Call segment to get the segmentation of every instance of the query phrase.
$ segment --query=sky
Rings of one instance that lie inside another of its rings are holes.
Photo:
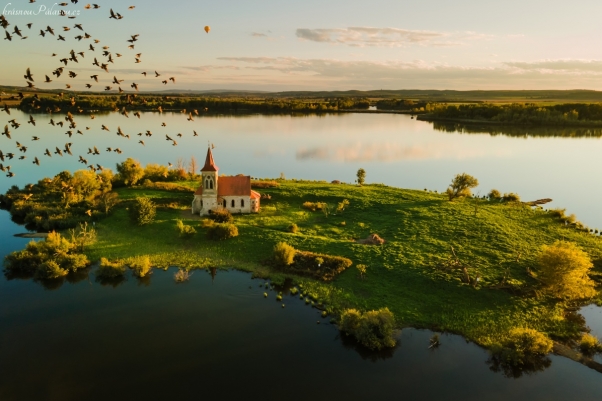
[[[10,24],[7,28],[13,40],[0,40],[0,85],[25,85],[24,72],[30,66],[37,88],[64,88],[67,83],[77,90],[85,90],[85,83],[93,84],[92,90],[101,90],[108,85],[115,91],[120,86],[129,90],[132,82],[139,84],[140,90],[202,90],[225,89],[267,91],[307,90],[442,89],[468,90],[533,89],[585,89],[602,90],[602,50],[597,38],[602,37],[602,2],[591,0],[560,1],[556,0],[454,0],[424,0],[411,2],[403,0],[303,0],[233,0],[113,1],[95,0],[101,8],[86,10],[82,1],[63,7],[53,1],[0,0],[0,11]],[[71,49],[84,52],[84,58],[78,57],[78,63],[69,62],[62,77],[44,84],[44,77],[63,64],[59,60],[68,55]],[[93,57],[104,63],[101,46],[108,46],[114,60],[107,73],[92,65]],[[79,41],[73,38],[83,32],[74,27],[78,22],[92,38]],[[38,32],[49,25],[56,30],[55,35],[40,36]],[[75,13],[76,19],[70,19],[55,14],[57,9]],[[127,41],[133,34],[140,34],[131,50]],[[109,18],[111,8],[124,17],[119,20]],[[13,32],[15,25],[28,37],[23,40]],[[94,52],[88,48],[94,38],[99,40]],[[89,77],[97,73],[101,82],[95,83]],[[110,85],[114,75],[123,83]],[[77,78],[67,78],[68,71],[76,72]],[[136,53],[142,53],[139,64],[134,62]],[[173,76],[176,82],[161,83]],[[202,29],[207,25],[212,28],[208,34]],[[67,41],[56,40],[60,33]],[[140,73],[144,71],[151,73],[145,78]],[[162,74],[157,79],[154,70]]]

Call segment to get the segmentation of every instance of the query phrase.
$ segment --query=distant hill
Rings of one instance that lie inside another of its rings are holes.
[[[374,99],[385,98],[407,99],[440,102],[532,102],[536,103],[547,102],[557,102],[561,103],[576,102],[602,102],[602,91],[586,90],[472,90],[468,91],[452,90],[414,90],[410,89],[392,90],[374,90],[362,91],[358,90],[336,91],[287,91],[275,92],[255,90],[215,89],[208,90],[170,89],[171,90],[142,91],[137,93],[144,95],[197,96],[208,96],[227,97],[236,96],[240,97],[303,98],[370,98]],[[0,91],[7,93],[21,92],[56,93],[62,92],[67,93],[74,92],[60,89],[38,91],[27,89],[23,87],[5,86],[0,86]],[[75,91],[74,93],[101,95],[117,95],[115,91],[101,92]],[[136,93],[131,91],[125,93]]]

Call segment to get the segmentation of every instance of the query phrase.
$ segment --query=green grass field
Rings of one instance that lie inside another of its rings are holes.
[[[556,339],[567,339],[576,335],[580,327],[566,316],[567,305],[534,292],[538,282],[527,271],[537,272],[536,258],[542,246],[560,239],[576,242],[591,256],[596,266],[591,276],[599,280],[602,261],[602,238],[565,224],[548,212],[523,205],[471,199],[449,202],[444,195],[430,192],[400,189],[379,185],[356,186],[344,184],[280,181],[280,187],[260,190],[271,195],[271,200],[263,200],[260,214],[234,216],[240,235],[236,238],[220,242],[208,241],[200,219],[189,212],[193,194],[143,189],[119,189],[121,203],[109,217],[97,223],[98,241],[86,251],[91,260],[124,258],[136,255],[149,255],[153,264],[158,267],[178,266],[189,268],[221,267],[243,269],[279,282],[290,275],[263,263],[270,258],[275,244],[283,240],[297,249],[350,258],[355,264],[329,284],[302,277],[292,277],[306,294],[325,303],[334,313],[348,307],[370,310],[387,307],[394,313],[400,326],[423,327],[458,333],[486,348],[500,342],[512,327],[527,327],[539,330]],[[140,227],[130,224],[127,212],[128,200],[141,195],[152,197],[159,206],[155,223]],[[472,277],[480,275],[481,281],[475,286],[463,283],[461,270],[442,268],[451,257],[451,246]],[[313,212],[302,208],[303,202],[327,202],[334,209],[345,198],[351,203],[343,212],[326,215],[320,211]],[[176,231],[176,219],[183,219],[185,224],[194,226],[198,232],[193,238],[181,239]],[[355,242],[375,232],[387,242],[381,246],[363,245]],[[366,278],[361,279],[355,267],[359,263],[367,266]],[[295,222],[300,230],[293,234],[286,229]],[[495,288],[506,274],[506,289]]]

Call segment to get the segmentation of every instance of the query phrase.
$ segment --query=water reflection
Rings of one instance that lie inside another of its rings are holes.
[[[585,138],[598,138],[602,137],[602,128],[576,127],[536,127],[514,126],[504,126],[488,124],[473,124],[445,122],[432,122],[434,130],[449,133],[486,134],[493,136],[501,135],[505,136],[522,138],[531,137]]]
[[[499,373],[508,378],[518,379],[524,375],[532,375],[544,371],[551,366],[552,362],[550,358],[546,356],[536,356],[528,358],[520,365],[509,362],[505,360],[501,357],[493,354],[487,361],[490,370],[494,372]]]

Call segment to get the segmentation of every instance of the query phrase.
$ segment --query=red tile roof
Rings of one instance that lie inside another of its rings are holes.
[[[260,193],[257,192],[253,190],[251,190],[251,198],[256,199],[260,199],[261,197]]]
[[[208,148],[205,164],[201,170],[202,171],[218,171],[218,168],[215,164],[213,158],[211,150],[211,148]]]
[[[217,187],[218,185],[218,196],[249,196],[251,193],[251,183],[250,176],[229,176],[227,177],[219,177]]]
[[[202,195],[202,191],[203,187],[202,185],[195,191],[194,195]]]

